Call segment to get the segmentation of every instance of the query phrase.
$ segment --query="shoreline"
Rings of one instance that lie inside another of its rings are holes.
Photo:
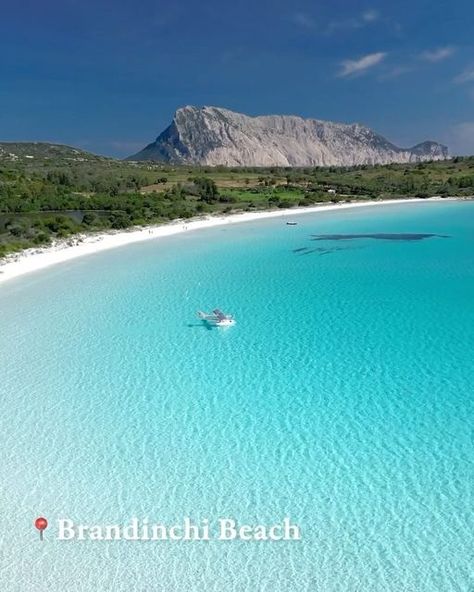
[[[80,234],[63,239],[45,247],[39,247],[8,255],[0,263],[0,284],[26,274],[42,270],[53,265],[66,262],[76,258],[97,253],[106,250],[131,244],[170,236],[182,233],[216,226],[264,219],[362,207],[409,203],[413,203],[455,200],[459,198],[434,198],[411,198],[375,201],[347,202],[335,204],[324,204],[305,207],[266,211],[249,212],[221,215],[209,215],[203,218],[195,218],[188,220],[178,220],[160,225],[149,226],[114,232],[110,231],[92,234]]]

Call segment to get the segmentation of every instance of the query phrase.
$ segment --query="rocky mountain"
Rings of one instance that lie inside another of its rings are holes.
[[[177,110],[170,126],[160,134],[156,140],[127,160],[144,160],[161,161],[178,164],[222,165],[229,166],[348,166],[364,164],[384,164],[394,162],[414,162],[445,159],[448,155],[447,147],[429,140],[410,148],[399,148],[367,127],[359,124],[344,124],[292,116],[278,115],[251,117],[222,108],[187,106]]]

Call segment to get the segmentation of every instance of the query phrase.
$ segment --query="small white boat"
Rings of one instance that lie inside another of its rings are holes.
[[[198,311],[197,316],[202,320],[211,325],[219,327],[225,327],[234,325],[236,322],[232,315],[227,314],[223,313],[220,309],[214,309],[211,313],[207,313],[202,311]]]

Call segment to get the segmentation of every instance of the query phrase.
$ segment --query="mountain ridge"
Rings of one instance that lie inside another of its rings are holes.
[[[14,142],[6,142],[0,141],[0,161],[14,161],[28,159],[37,159],[41,160],[46,159],[83,160],[97,161],[106,159],[108,158],[69,145],[52,142],[38,141]]]
[[[442,160],[448,158],[448,147],[433,141],[424,141],[410,148],[400,148],[369,128],[359,123],[346,124],[301,117],[294,115],[273,115],[249,116],[219,107],[197,107],[189,105],[177,110],[170,125],[151,143],[139,152],[127,158],[127,160],[149,160],[180,164],[239,166],[349,166],[365,164],[386,164],[394,162],[418,162],[430,160]]]

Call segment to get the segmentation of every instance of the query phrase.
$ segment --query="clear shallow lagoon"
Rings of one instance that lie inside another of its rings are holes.
[[[215,228],[99,253],[0,286],[1,445],[3,453],[0,497],[1,531],[0,589],[22,591],[266,590],[271,591],[455,592],[472,590],[473,484],[474,203],[447,202],[395,205],[294,216],[300,224],[289,228],[281,218]],[[42,544],[31,523],[40,513],[51,520],[66,516],[83,523],[119,523],[135,516],[163,522],[231,516],[244,523],[272,523],[288,516],[302,528],[302,542],[59,542],[48,531]],[[195,311],[217,306],[236,315],[239,324],[227,330],[206,330],[195,317]],[[432,237],[369,237],[311,240],[313,234],[436,234]]]

